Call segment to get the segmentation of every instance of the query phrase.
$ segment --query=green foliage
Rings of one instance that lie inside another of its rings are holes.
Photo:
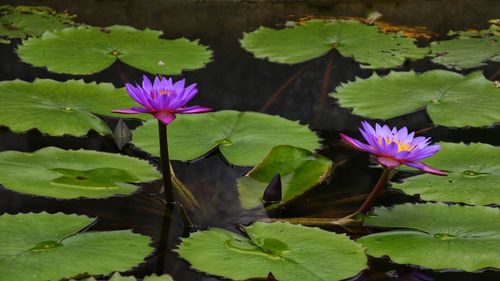
[[[325,231],[318,228],[312,228],[284,223],[267,223],[257,222],[244,229],[249,238],[226,230],[215,228],[194,233],[188,238],[183,238],[181,244],[177,250],[181,257],[190,262],[193,268],[211,274],[237,280],[242,280],[259,277],[264,279],[270,271],[278,280],[297,281],[325,281],[342,280],[354,276],[366,267],[367,260],[362,247],[351,240],[346,236]]]
[[[111,110],[119,108],[127,108],[135,105],[134,101],[129,97],[124,89],[115,89],[110,83],[86,83],[81,80],[72,80],[61,82],[45,79],[38,79],[31,83],[18,80],[0,82],[0,113],[0,125],[6,126],[15,132],[24,132],[37,128],[40,132],[55,136],[69,135],[80,136],[86,135],[90,129],[104,135],[112,133],[109,128],[97,115],[116,117],[125,115],[112,113]]]
[[[46,33],[41,38],[32,38],[23,41],[23,45],[18,48],[18,53],[23,61],[39,67],[46,66],[48,70],[56,73],[79,74],[91,74],[104,70],[117,60],[143,71],[155,74],[163,74],[167,75],[178,74],[185,70],[193,70],[203,67],[211,59],[211,50],[195,41],[190,41],[184,38],[172,40],[160,39],[161,32],[148,29],[142,31],[128,26],[115,25],[110,27],[104,28],[85,26],[77,27]]]
[[[114,271],[125,271],[142,262],[145,257],[151,253],[152,249],[148,244],[152,241],[148,237],[133,233],[129,230],[99,232],[93,231],[82,231],[93,223],[94,219],[84,216],[75,215],[38,213],[12,215],[8,214],[0,215],[0,281],[33,281],[48,280],[55,281],[64,278],[70,278],[85,273],[92,275],[107,274]]]
[[[500,61],[500,26],[494,24],[488,29],[477,31],[471,31],[455,32],[451,33],[458,37],[450,40],[432,42],[431,47],[431,53],[434,62],[444,65],[449,68],[461,69],[481,67],[486,64],[487,61]]]
[[[263,193],[268,184],[277,173],[281,174],[282,192],[282,203],[285,203],[299,196],[311,188],[319,184],[330,174],[333,164],[331,160],[321,155],[316,155],[304,149],[288,146],[278,146],[273,148],[267,156],[251,171],[245,176],[238,179],[238,188],[240,196],[240,202],[244,208],[252,208],[261,204]]]
[[[434,124],[452,127],[464,127],[469,126],[476,127],[492,125],[500,121],[500,112],[498,108],[500,104],[500,88],[496,88],[493,83],[485,78],[481,72],[474,72],[464,76],[450,71],[438,70],[434,70],[419,74],[412,72],[392,72],[385,76],[381,77],[375,74],[366,79],[360,79],[340,86],[332,96],[338,99],[341,106],[354,109],[352,113],[374,119],[387,119],[399,116],[425,108]]]
[[[366,247],[369,255],[376,257],[389,256],[393,262],[400,264],[411,264],[437,270],[454,269],[472,272],[482,269],[491,268],[500,268],[500,209],[478,206],[471,207],[467,206],[448,206],[444,204],[404,204],[395,206],[391,209],[383,208],[377,208],[372,215],[365,218],[365,223],[371,226],[384,228],[389,227],[399,229],[374,234],[362,237],[358,241]]]
[[[244,34],[241,44],[243,48],[252,53],[258,58],[265,58],[273,62],[292,64],[303,62],[322,56],[333,49],[337,49],[342,55],[352,57],[365,67],[374,68],[388,68],[402,65],[408,59],[416,59],[423,58],[428,52],[428,48],[416,48],[413,39],[406,38],[394,33],[383,33],[375,26],[370,26],[354,20],[309,20],[298,26],[279,30],[263,27],[253,32]]]
[[[193,160],[217,148],[230,163],[242,166],[254,166],[275,146],[282,145],[289,145],[303,148],[312,151],[319,147],[319,138],[304,125],[276,116],[252,112],[220,111],[213,113],[186,115],[177,115],[177,119],[168,126],[168,139],[170,159],[177,160]],[[133,132],[133,143],[141,149],[155,156],[159,156],[157,120],[150,120]]]
[[[9,189],[19,192],[42,196],[53,197],[63,199],[69,199],[82,197],[95,198],[103,198],[115,195],[127,195],[133,193],[138,188],[131,183],[147,182],[158,179],[160,176],[156,169],[145,161],[123,155],[88,150],[68,151],[52,147],[48,147],[32,153],[10,151],[0,152],[0,184]]]
[[[41,6],[19,6],[15,7],[9,6],[0,6],[0,37],[13,38],[24,38],[28,36],[41,36],[46,31],[59,30],[74,24],[72,16],[66,13],[58,13],[54,10],[50,8]]]
[[[400,189],[407,193],[412,195],[419,194],[422,199],[426,200],[452,202],[460,202],[474,205],[478,204],[482,205],[495,204],[500,205],[500,149],[490,145],[477,143],[468,145],[449,143],[441,143],[441,149],[439,153],[424,162],[431,166],[446,170],[448,175],[447,177],[438,177],[428,174],[424,174],[408,178],[403,183],[393,185],[394,188]]]

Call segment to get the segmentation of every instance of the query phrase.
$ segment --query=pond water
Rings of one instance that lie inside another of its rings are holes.
[[[371,9],[382,13],[384,21],[399,25],[424,26],[444,37],[448,30],[480,29],[489,27],[487,20],[497,17],[500,6],[498,1],[344,1],[270,2],[250,1],[80,1],[70,4],[64,1],[0,1],[12,5],[44,5],[76,15],[78,21],[97,26],[120,24],[165,31],[165,38],[185,37],[192,40],[196,39],[213,50],[213,59],[205,68],[184,72],[182,76],[199,85],[199,93],[192,103],[212,107],[216,110],[260,111],[308,124],[322,139],[323,148],[318,152],[338,163],[331,178],[280,210],[268,214],[261,210],[246,210],[240,206],[236,180],[252,168],[230,166],[216,150],[204,158],[188,163],[173,161],[175,174],[194,194],[202,206],[203,212],[189,214],[196,229],[185,228],[180,211],[176,208],[172,213],[165,208],[159,182],[143,185],[140,191],[128,196],[119,196],[106,199],[59,200],[18,193],[4,188],[0,188],[0,213],[55,212],[83,214],[99,218],[90,230],[132,229],[166,245],[143,264],[125,274],[142,277],[153,273],[169,273],[176,280],[222,280],[190,269],[189,264],[172,251],[179,242],[179,237],[187,237],[192,230],[219,227],[237,232],[240,224],[246,225],[270,215],[275,217],[340,217],[350,214],[358,208],[377,180],[382,170],[374,168],[367,154],[355,151],[340,141],[339,132],[359,137],[357,130],[363,118],[338,105],[327,95],[342,83],[368,77],[375,71],[361,68],[359,64],[335,51],[316,59],[293,65],[279,64],[256,58],[241,47],[239,41],[244,33],[256,30],[259,26],[278,27],[286,21],[308,16],[365,16]],[[0,130],[0,151],[12,150],[30,152],[49,146],[71,149],[86,149],[127,154],[158,164],[159,160],[129,144],[120,152],[111,137],[91,132],[85,137],[51,137],[34,130],[21,134],[14,133],[3,126]],[[81,78],[86,81],[111,82],[117,87],[123,87],[126,82],[141,81],[143,72],[118,61],[100,73],[84,76],[54,74],[43,68],[35,68],[20,61],[15,51],[17,40],[10,44],[0,44],[0,81],[18,79],[29,81],[39,78],[47,78],[63,81],[73,78]],[[499,280],[500,273],[492,270],[476,273],[452,272],[438,272],[392,263],[386,258],[369,258],[370,267],[357,280]],[[405,126],[437,141],[458,142],[480,142],[498,146],[500,142],[500,127],[453,129],[439,126],[434,128],[428,115],[421,110],[386,122],[392,126]],[[376,203],[385,206],[406,202],[420,202],[418,198],[390,189]],[[397,70],[422,72],[433,69],[447,69],[424,59],[402,65]],[[499,78],[500,63],[489,62],[483,68],[485,77]],[[329,227],[330,232],[346,233],[341,227]],[[129,127],[134,128],[140,125],[139,121],[127,120]],[[117,120],[104,118],[113,129]],[[392,180],[397,181],[408,174],[402,173]],[[390,70],[377,70],[377,74],[387,74]],[[361,233],[373,232],[377,230],[359,229]],[[456,71],[466,75],[473,70]],[[280,94],[276,99],[271,98],[276,93]],[[353,238],[360,236],[351,233]],[[393,274],[391,279],[386,272]]]

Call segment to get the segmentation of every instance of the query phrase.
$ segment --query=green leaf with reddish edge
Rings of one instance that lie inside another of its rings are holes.
[[[175,160],[192,160],[202,156],[217,147],[224,157],[232,164],[243,166],[254,166],[275,146],[282,145],[291,145],[313,151],[319,147],[319,139],[315,133],[311,131],[305,126],[278,116],[274,116],[255,112],[219,111],[219,112],[200,114],[178,114],[176,120],[168,126],[168,139],[170,159]],[[155,156],[159,156],[157,120],[150,120],[140,127],[133,131],[133,143],[141,149]]]
[[[484,205],[495,204],[500,205],[500,148],[485,144],[478,143],[467,145],[463,144],[445,143],[441,143],[441,151],[434,156],[423,161],[430,166],[446,170],[448,177],[438,177],[428,174],[419,175],[405,179],[403,183],[392,185],[393,188],[400,189],[407,194],[414,195],[418,194],[423,200],[453,202],[459,202],[474,205]]]
[[[461,270],[471,272],[488,268],[500,268],[500,209],[480,206],[463,206],[457,205],[449,206],[441,203],[435,204],[408,204],[397,205],[392,208],[376,208],[372,215],[365,218],[365,225],[384,228],[390,227],[399,229],[368,235],[357,240],[366,247],[369,255],[376,257],[388,256],[394,262],[400,264],[412,264],[435,270]]]
[[[96,73],[105,69],[118,60],[140,70],[151,73],[168,75],[179,74],[184,70],[192,70],[201,68],[211,60],[211,51],[205,46],[201,45],[196,41],[190,41],[184,38],[169,40],[159,38],[162,32],[148,29],[144,30],[138,30],[132,27],[115,25],[107,28],[102,28],[86,26],[67,28],[59,31],[47,32],[40,38],[32,38],[23,41],[23,45],[18,47],[18,53],[23,61],[38,67],[46,67],[51,72],[81,75]]]
[[[337,234],[316,228],[307,227],[285,223],[267,223],[257,222],[244,229],[249,238],[223,229],[213,228],[207,231],[199,231],[191,234],[190,238],[182,238],[182,242],[176,250],[180,256],[188,261],[194,269],[214,275],[236,280],[245,280],[251,278],[265,278],[271,271],[277,280],[298,281],[327,281],[342,280],[354,276],[367,267],[367,260],[362,247],[343,234]]]
[[[333,49],[337,49],[342,55],[352,57],[364,67],[375,68],[388,68],[402,65],[408,59],[417,59],[425,57],[428,52],[428,48],[418,48],[414,43],[413,39],[403,37],[394,33],[383,33],[375,26],[370,26],[354,20],[309,20],[298,26],[278,30],[264,27],[250,33],[245,33],[241,43],[242,47],[253,54],[258,58],[266,58],[272,62],[291,64],[304,62],[324,55]]]
[[[110,134],[112,130],[97,115],[113,117],[131,117],[144,119],[146,115],[129,115],[112,113],[111,110],[119,108],[127,108],[138,105],[127,95],[125,89],[115,89],[110,83],[86,83],[81,80],[71,80],[62,82],[46,79],[37,79],[31,83],[19,80],[0,82],[0,125],[7,126],[14,132],[25,132],[31,129],[37,129],[41,132],[53,136],[71,135],[82,136],[87,134],[89,130],[94,130],[102,135]]]
[[[366,79],[361,79],[339,86],[331,96],[337,98],[342,107],[352,108],[354,114],[375,119],[388,119],[400,116],[425,108],[434,124],[451,127],[473,127],[490,126],[500,121],[500,88],[496,88],[493,82],[486,79],[481,72],[474,72],[464,76],[451,71],[439,70],[433,70],[420,74],[413,72],[392,72],[385,76],[381,77],[375,74]]]
[[[283,145],[274,147],[264,159],[251,171],[246,176],[238,178],[237,182],[240,195],[240,202],[244,208],[251,208],[256,207],[262,204],[262,197],[265,189],[273,177],[278,173],[281,175],[282,191],[282,204],[294,199],[313,187],[319,184],[330,174],[333,164],[331,160],[321,155],[314,154],[307,150],[291,146]]]
[[[107,231],[102,232],[94,231],[84,231],[84,229],[93,223],[95,219],[79,215],[51,214],[43,213],[18,214],[14,215],[6,214],[0,216],[0,281],[20,281],[59,280],[65,278],[70,278],[82,274],[98,275],[110,273],[114,271],[126,271],[142,262],[154,250],[148,245],[152,242],[149,237],[133,233],[129,230]]]
[[[160,175],[156,169],[146,161],[122,155],[88,150],[64,150],[53,147],[47,147],[31,153],[12,151],[0,152],[0,184],[8,189],[23,193],[41,196],[45,196],[63,199],[70,199],[82,197],[89,198],[104,198],[116,195],[127,195],[136,191],[137,187],[133,183],[147,182],[159,179]]]

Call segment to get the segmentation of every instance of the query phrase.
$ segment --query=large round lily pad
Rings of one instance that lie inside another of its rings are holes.
[[[54,10],[48,7],[38,6],[19,6],[15,7],[9,6],[0,6],[0,37],[13,38],[24,38],[27,36],[40,36],[46,31],[63,29],[73,24],[72,16],[66,13],[58,13]]]
[[[115,271],[126,271],[140,263],[151,253],[152,249],[149,245],[151,241],[149,237],[133,233],[129,230],[98,232],[90,231],[82,232],[87,227],[95,220],[86,216],[40,213],[30,213],[13,215],[7,214],[0,216],[0,281],[57,281],[63,278],[69,278],[86,273],[93,275],[105,274]]]
[[[211,51],[206,47],[197,43],[197,41],[190,41],[184,38],[169,40],[158,38],[163,32],[146,29],[141,31],[132,27],[115,25],[110,27],[104,28],[85,26],[68,28],[58,31],[45,33],[42,37],[24,40],[22,45],[18,48],[18,53],[23,61],[39,67],[46,66],[48,70],[56,73],[79,74],[92,74],[103,70],[118,60],[143,71],[155,74],[178,74],[185,70],[191,70],[203,67],[211,59]]]
[[[266,223],[258,222],[244,229],[248,237],[246,237],[223,229],[214,228],[207,231],[201,231],[194,233],[188,238],[183,238],[181,244],[177,250],[181,257],[190,262],[195,269],[211,274],[237,280],[242,280],[259,277],[264,279],[270,271],[278,280],[297,281],[330,281],[346,279],[357,274],[366,267],[367,260],[362,247],[344,235],[336,234],[319,229],[284,223]]]
[[[472,31],[458,32],[458,37],[450,40],[432,42],[431,46],[431,50],[434,62],[445,65],[450,68],[462,69],[480,67],[486,64],[487,61],[500,61],[500,26],[493,24],[489,29],[478,31]]]
[[[9,189],[19,192],[36,195],[67,199],[82,197],[95,198],[103,198],[115,195],[125,195],[133,193],[138,187],[131,183],[147,182],[158,179],[160,175],[155,168],[145,161],[122,155],[88,150],[68,151],[53,147],[48,147],[32,153],[10,151],[0,152],[0,184]]]
[[[291,145],[312,151],[319,147],[319,138],[304,125],[276,116],[253,112],[219,111],[220,112],[192,115],[179,115],[175,121],[168,126],[168,138],[170,158],[174,160],[193,160],[218,147],[224,157],[232,164],[244,166],[254,166],[275,146],[282,145]],[[157,120],[150,120],[133,132],[133,143],[145,151],[155,156],[159,156]]]
[[[81,136],[87,134],[89,130],[94,130],[103,135],[110,134],[111,130],[97,115],[118,117],[125,115],[112,113],[111,110],[118,108],[126,108],[134,105],[133,100],[129,98],[124,89],[115,89],[111,84],[105,83],[98,84],[94,83],[86,83],[81,80],[72,80],[61,82],[45,79],[38,79],[31,83],[18,80],[0,82],[0,125],[6,126],[15,132],[24,132],[35,128],[44,133],[54,136],[70,135]]]
[[[437,177],[427,174],[419,175],[405,179],[403,183],[393,185],[393,188],[401,189],[406,193],[413,195],[419,194],[422,199],[426,200],[452,202],[460,202],[475,205],[477,204],[482,205],[495,204],[500,205],[500,149],[490,145],[477,143],[468,145],[449,143],[441,143],[441,149],[439,153],[424,161],[428,165],[442,169],[447,171],[448,177]]]
[[[389,256],[393,262],[401,264],[411,264],[438,270],[455,269],[473,272],[481,269],[492,268],[500,268],[500,209],[480,206],[461,206],[457,205],[451,206],[440,203],[438,204],[405,204],[396,206],[390,209],[384,208],[377,208],[372,215],[365,218],[365,224],[376,227],[390,227],[399,229],[374,234],[363,237],[358,240],[366,247],[369,255],[377,257]]]
[[[330,174],[333,164],[331,160],[321,155],[314,154],[307,150],[290,146],[278,146],[273,148],[269,154],[251,171],[245,176],[237,179],[241,205],[245,208],[252,208],[263,204],[263,193],[269,183],[276,174],[280,174],[282,186],[282,194],[281,203],[285,203],[299,196],[311,188],[319,184]]]
[[[493,82],[486,79],[480,71],[464,76],[451,71],[433,70],[420,74],[413,72],[392,72],[385,76],[381,77],[375,74],[366,79],[360,79],[340,86],[332,96],[338,99],[341,106],[353,109],[354,114],[376,119],[388,119],[416,111],[425,107],[434,124],[452,127],[460,127],[471,126],[476,127],[492,125],[500,121],[500,88],[496,88]]]
[[[337,49],[342,55],[352,57],[364,66],[372,68],[389,68],[401,65],[408,59],[414,59],[423,58],[428,52],[428,48],[417,48],[413,39],[403,37],[394,33],[383,33],[375,26],[370,26],[355,20],[309,20],[295,27],[278,30],[262,27],[252,33],[245,33],[241,43],[246,50],[253,53],[258,58],[265,58],[273,62],[292,64],[303,62],[322,56],[333,49]]]

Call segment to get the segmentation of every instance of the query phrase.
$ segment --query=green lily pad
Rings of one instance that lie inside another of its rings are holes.
[[[387,119],[399,116],[425,108],[434,124],[452,127],[464,127],[469,126],[476,127],[492,125],[500,121],[500,112],[497,108],[500,104],[500,88],[496,88],[493,82],[486,79],[480,71],[464,76],[450,71],[438,70],[433,70],[420,74],[413,72],[392,72],[385,76],[381,77],[375,74],[366,79],[360,79],[340,86],[332,96],[338,99],[341,106],[353,109],[354,114],[376,119]]]
[[[319,147],[319,138],[304,125],[276,116],[252,112],[220,111],[213,113],[190,115],[178,115],[176,120],[168,126],[168,139],[170,159],[177,160],[193,160],[218,147],[224,157],[232,164],[243,166],[254,166],[275,146],[282,145],[291,145],[312,151]],[[159,156],[157,120],[150,120],[133,132],[133,143],[143,150],[155,156]]]
[[[114,271],[126,271],[142,262],[153,251],[149,245],[152,240],[148,237],[133,233],[129,230],[97,232],[93,231],[84,231],[84,229],[93,223],[95,219],[84,216],[75,215],[38,213],[12,215],[8,214],[0,215],[0,281],[31,281],[48,280],[55,281],[65,278],[70,278],[85,273],[92,275],[107,274]]]
[[[159,275],[153,275],[147,276],[142,279],[144,281],[173,281],[172,277],[168,275],[164,274],[166,275],[157,276]],[[138,280],[134,277],[132,276],[122,276],[118,273],[116,273],[112,275],[112,277],[107,281],[134,281]],[[88,281],[95,281],[90,279],[89,279]]]
[[[23,45],[18,47],[18,53],[23,61],[38,67],[46,66],[48,70],[56,73],[79,74],[90,74],[102,71],[111,65],[117,60],[148,73],[171,75],[180,73],[184,70],[192,70],[202,68],[211,59],[211,50],[195,41],[190,41],[184,38],[169,40],[159,38],[162,32],[148,29],[140,31],[132,27],[115,25],[110,27],[104,28],[85,26],[67,28],[59,31],[49,32],[38,38],[32,38],[23,41]]]
[[[412,195],[419,194],[422,199],[426,200],[452,202],[460,202],[473,205],[483,205],[496,204],[500,205],[500,149],[490,145],[477,143],[468,145],[449,143],[441,143],[441,149],[439,153],[432,157],[425,160],[425,163],[431,166],[446,170],[448,175],[447,177],[438,177],[427,174],[423,174],[408,178],[402,184],[394,184],[392,188],[401,189],[406,193]]]
[[[103,198],[115,195],[127,195],[136,191],[138,187],[131,183],[148,182],[160,178],[158,171],[146,161],[122,155],[88,150],[71,151],[52,147],[48,147],[32,153],[10,151],[0,152],[0,184],[7,188],[18,192],[64,199],[69,199],[82,197],[93,198]]]
[[[282,199],[281,203],[285,203],[299,196],[311,188],[319,184],[330,174],[333,164],[331,160],[321,155],[314,154],[307,150],[290,146],[278,146],[273,148],[269,154],[251,171],[245,177],[240,177],[237,181],[241,205],[245,208],[251,208],[259,206],[263,203],[262,198],[264,191],[271,180],[275,175],[279,173],[281,177],[282,189]]]
[[[214,228],[207,231],[199,231],[193,234],[188,238],[182,238],[182,242],[177,250],[180,256],[190,262],[193,268],[213,275],[217,275],[236,280],[242,280],[259,277],[264,279],[270,271],[278,280],[297,281],[329,281],[345,279],[356,275],[367,266],[367,260],[362,247],[344,235],[332,233],[319,229],[284,223],[267,223],[257,222],[244,229],[249,238],[223,229]]]
[[[112,113],[110,110],[135,106],[134,102],[126,93],[125,89],[115,89],[110,83],[86,83],[81,80],[72,80],[61,82],[45,79],[38,79],[31,83],[18,80],[0,82],[0,118],[0,125],[6,126],[15,132],[25,132],[36,127],[40,132],[55,136],[69,135],[80,136],[86,135],[89,130],[94,130],[102,135],[112,134],[110,128],[97,115],[119,117],[125,115]],[[142,115],[133,117],[145,117]]]
[[[40,36],[46,31],[59,30],[74,24],[72,16],[66,13],[58,13],[54,10],[50,8],[41,6],[20,6],[16,7],[8,6],[2,6],[0,9],[0,37],[13,38],[24,38],[28,36]]]
[[[242,47],[251,52],[258,58],[266,58],[272,62],[291,64],[304,62],[324,55],[333,49],[337,49],[342,55],[352,57],[365,67],[376,68],[388,68],[402,65],[408,59],[417,59],[425,57],[428,52],[428,48],[418,48],[414,43],[413,39],[403,37],[394,33],[383,33],[375,26],[370,26],[354,20],[309,20],[295,27],[278,30],[262,27],[252,33],[245,33],[241,43]]]
[[[449,40],[432,42],[431,47],[431,54],[435,63],[442,64],[449,68],[462,69],[480,67],[486,64],[487,61],[500,61],[500,27],[494,24],[489,29],[478,31],[468,31],[454,33],[459,35],[457,38]]]
[[[409,204],[397,205],[391,209],[383,208],[376,208],[373,214],[365,218],[365,224],[377,227],[389,227],[401,229],[378,233],[362,237],[358,241],[366,247],[369,255],[376,257],[389,256],[393,262],[401,264],[412,264],[436,270],[455,269],[471,272],[488,268],[500,268],[500,209],[480,206],[449,206],[441,204]]]

